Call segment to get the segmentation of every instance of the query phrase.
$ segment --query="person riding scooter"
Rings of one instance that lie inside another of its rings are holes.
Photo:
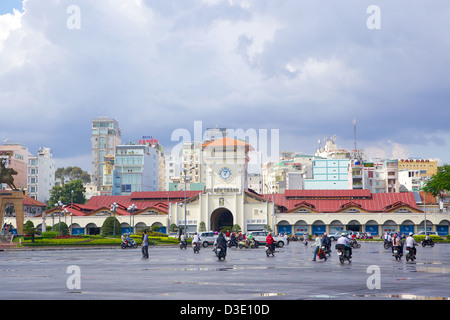
[[[347,233],[343,233],[338,239],[335,247],[338,250],[344,251],[345,250],[349,251],[349,256],[351,259],[352,255],[352,249],[350,246],[351,241],[350,240],[347,236]]]
[[[415,246],[417,246],[417,244],[414,238],[413,239],[413,234],[414,233],[410,232],[408,237],[407,237],[405,242],[406,244],[406,249],[412,252],[415,257],[416,254],[416,250]]]
[[[394,250],[396,249],[401,253],[399,254],[403,255],[403,250],[402,245],[400,239],[397,234],[394,234],[394,236],[392,242],[392,256],[394,256]]]
[[[321,244],[328,250],[324,253],[330,253],[331,251],[331,239],[328,237],[326,231],[323,235],[322,239],[322,243]]]
[[[218,247],[222,247],[221,248],[225,254],[226,256],[227,248],[227,241],[222,232],[218,235],[218,237],[216,241]]]
[[[269,247],[272,252],[276,250],[275,249],[274,239],[270,232],[269,232],[267,237],[266,239],[266,243],[268,247]]]

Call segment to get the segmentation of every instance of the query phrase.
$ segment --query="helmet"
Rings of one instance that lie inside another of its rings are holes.
[[[215,231],[216,236],[218,233],[218,231]]]
[[[408,234],[411,236],[414,234],[411,232]]]

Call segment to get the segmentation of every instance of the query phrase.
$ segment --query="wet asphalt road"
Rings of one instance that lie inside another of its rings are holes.
[[[434,248],[418,248],[418,258],[414,263],[406,262],[404,256],[401,261],[396,261],[389,250],[384,249],[381,242],[362,243],[362,248],[353,250],[353,263],[340,265],[335,250],[327,261],[312,261],[312,249],[299,242],[292,242],[287,246],[277,249],[275,257],[266,257],[263,246],[257,249],[229,249],[226,261],[218,261],[210,247],[195,254],[190,246],[187,250],[181,250],[177,247],[149,247],[150,259],[142,259],[140,249],[56,249],[25,251],[13,250],[0,252],[0,293],[2,300],[19,299],[47,300],[100,299],[213,300],[255,300],[274,299],[287,300],[308,299],[364,300],[399,299],[450,299],[450,244],[436,244]]]

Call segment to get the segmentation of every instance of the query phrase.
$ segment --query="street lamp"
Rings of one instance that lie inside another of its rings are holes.
[[[187,230],[186,221],[187,217],[186,201],[187,195],[186,191],[187,185],[186,186],[187,176],[187,171],[189,171],[195,169],[195,166],[192,167],[188,169],[183,169],[184,175],[184,189],[185,193],[184,206],[184,230],[186,238],[187,238]]]
[[[60,210],[58,215],[59,217],[59,236],[61,236],[61,210],[64,205],[60,199],[56,204],[55,206],[59,208],[59,210]]]
[[[135,210],[139,209],[138,208],[135,204],[131,204],[128,208],[127,210],[130,212],[130,225],[132,229],[131,229],[134,235],[134,214]],[[131,221],[132,217],[133,219],[133,224]]]
[[[66,218],[67,214],[72,214],[66,209],[68,208],[64,208],[62,212],[64,215],[64,219],[66,224]]]
[[[117,203],[115,202],[110,206],[111,208],[111,212],[113,212],[113,218],[114,216],[113,222],[114,220],[113,225],[114,227],[113,232],[113,236],[117,235],[115,233],[115,219],[116,221],[115,217],[116,211],[118,207]]]

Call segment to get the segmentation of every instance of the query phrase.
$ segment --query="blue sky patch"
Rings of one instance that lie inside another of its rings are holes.
[[[9,13],[13,13],[13,9],[20,10],[18,11],[23,11],[23,5],[22,0],[1,0],[0,3],[0,15],[6,14]]]

